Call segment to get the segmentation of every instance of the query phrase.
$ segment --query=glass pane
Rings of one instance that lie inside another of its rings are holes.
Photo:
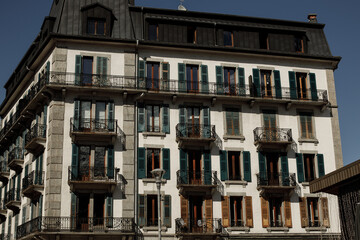
[[[97,102],[96,105],[96,128],[98,129],[102,129],[106,128],[106,120],[105,122],[106,116],[106,106],[105,102]]]
[[[97,23],[97,33],[95,34],[100,35],[105,35],[105,21],[103,20],[98,20]]]
[[[105,147],[95,147],[95,154],[94,171],[94,175],[95,177],[100,176],[104,177],[105,175]]]
[[[198,89],[198,66],[193,66],[192,69],[192,90],[197,91]]]
[[[93,64],[93,58],[91,57],[83,57],[83,65],[82,72],[83,76],[82,80],[83,84],[91,84],[92,82]]]
[[[147,122],[147,130],[148,132],[152,132],[153,130],[153,110],[152,106],[146,106],[147,118],[146,116]]]
[[[91,19],[89,19],[88,22],[88,34],[95,34],[95,20]]]
[[[158,28],[156,24],[149,24],[148,33],[148,40],[154,41],[158,40],[157,35],[157,30]]]
[[[90,152],[90,147],[88,146],[80,146],[79,151],[79,176],[83,178],[89,176],[89,170]],[[87,179],[82,179],[85,180]]]
[[[224,46],[232,46],[232,33],[229,31],[224,31]]]
[[[191,75],[192,71],[190,70],[192,70],[190,65],[187,65],[186,68],[186,74],[187,86],[187,90],[190,91],[192,90],[191,81],[192,81],[191,76],[192,78],[192,73]]]
[[[90,128],[91,109],[91,102],[87,101],[82,101],[81,104],[81,108],[80,123],[82,128]]]
[[[147,63],[146,66],[147,71],[146,80],[146,88],[148,89],[152,88],[153,69],[153,64],[151,63]]]
[[[154,130],[155,132],[159,132],[160,130],[160,107],[158,106],[154,106]]]
[[[154,89],[158,89],[159,87],[159,71],[160,67],[159,63],[154,63],[153,66],[153,87]]]

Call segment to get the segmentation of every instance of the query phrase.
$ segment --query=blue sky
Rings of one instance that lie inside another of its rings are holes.
[[[345,165],[360,158],[360,142],[357,138],[360,134],[360,112],[355,106],[360,103],[357,92],[360,87],[360,73],[356,73],[360,68],[360,32],[359,28],[360,18],[358,11],[360,7],[360,1],[356,0],[341,1],[337,0],[304,0],[300,1],[290,0],[220,0],[185,0],[183,5],[192,11],[215,12],[219,13],[300,21],[307,21],[307,13],[317,13],[319,22],[326,24],[325,32],[333,55],[344,57],[335,73],[337,96],[339,108],[343,155]],[[10,76],[40,30],[44,17],[48,15],[52,0],[12,0],[2,2],[0,10],[0,24],[2,31],[0,42],[0,52],[2,56],[0,60],[0,85],[3,86]],[[136,0],[136,5],[150,7],[176,9],[179,4],[180,0]],[[4,89],[0,89],[0,102],[5,97]]]

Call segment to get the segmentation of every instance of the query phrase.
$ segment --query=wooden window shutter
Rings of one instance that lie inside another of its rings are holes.
[[[75,100],[74,103],[74,111],[73,126],[70,126],[74,129],[73,130],[77,131],[79,129],[79,125],[80,111],[80,102],[79,100]],[[25,140],[24,141],[25,143]]]
[[[146,87],[145,84],[145,61],[139,60],[138,78],[138,86],[141,90],[141,88],[145,88]]]
[[[207,65],[201,65],[201,83],[202,93],[206,94],[209,93],[209,89],[208,74],[208,69]]]
[[[184,221],[186,226],[187,226],[188,218],[188,200],[181,195],[180,197],[181,205],[181,217]]]
[[[274,70],[273,73],[274,73],[274,77],[275,91],[276,98],[281,99],[282,97],[282,91],[281,87],[280,72],[278,70]]]
[[[328,199],[326,197],[322,197],[324,198],[321,198],[321,202],[322,216],[323,226],[328,228],[330,227],[329,216],[328,203]]]
[[[178,90],[181,92],[186,92],[186,86],[185,69],[185,64],[181,63],[178,63]]]
[[[228,172],[227,155],[227,151],[220,150],[220,175],[221,181],[223,181],[228,180]]]
[[[260,97],[261,95],[260,78],[260,73],[259,69],[253,69],[253,75],[254,95],[256,97]]]
[[[106,202],[106,217],[107,215],[106,225],[108,228],[112,228],[113,226],[113,197],[114,196],[110,195],[108,197],[107,195]]]
[[[223,78],[223,67],[221,66],[216,66],[216,80],[217,90],[217,94],[222,95],[224,93]]]
[[[141,179],[146,177],[146,167],[145,165],[146,161],[145,148],[140,148],[139,146],[138,151],[138,169],[138,178]]]
[[[306,198],[302,197],[303,198],[299,198],[300,209],[301,225],[302,228],[308,227],[308,220],[306,208]]]
[[[267,175],[266,170],[266,161],[265,157],[262,153],[262,152],[259,151],[258,153],[259,163],[260,179],[261,181],[266,180]]]
[[[291,71],[289,71],[289,78],[290,94],[290,98],[293,99],[297,99],[297,92],[295,72]]]
[[[108,105],[108,130],[110,131],[114,131],[115,126],[114,109],[114,102],[109,102]]]
[[[251,163],[250,152],[248,151],[244,151],[243,154],[243,161],[244,177],[244,181],[251,182]]]
[[[71,176],[71,180],[77,180],[78,176],[78,152],[79,150],[77,145],[76,144],[72,144],[72,165]]]
[[[206,224],[207,228],[211,231],[213,227],[213,221],[212,217],[213,209],[213,203],[212,198],[209,198],[205,199],[205,216]]]
[[[285,226],[291,228],[292,228],[292,224],[291,207],[291,203],[290,198],[289,200],[285,200],[284,202],[285,214]]]
[[[222,199],[221,204],[222,202],[222,224],[224,228],[225,226],[225,228],[230,226],[229,222],[230,218],[229,213],[230,212],[229,209],[229,198],[228,196],[224,196]]]
[[[75,85],[80,85],[81,74],[82,70],[81,68],[82,62],[82,56],[80,55],[76,55],[75,68]]]
[[[202,134],[204,138],[208,138],[212,137],[211,134],[211,127],[210,122],[211,124],[210,117],[210,111],[209,107],[205,107],[202,109],[203,117],[203,125],[204,127],[203,132]]]
[[[72,229],[75,229],[76,225],[77,206],[77,196],[73,193],[71,193],[71,225]],[[33,204],[31,204],[31,209],[33,208]],[[32,212],[34,211],[31,211],[31,220],[32,218]]]
[[[144,104],[139,103],[138,106],[138,132],[142,132],[145,131],[145,108]]]
[[[164,211],[163,225],[169,228],[171,228],[171,196],[169,195],[165,195],[164,202],[163,213]]]
[[[177,179],[183,184],[187,184],[189,175],[188,177],[187,156],[187,151],[186,153],[183,149],[179,149],[180,167],[180,179]]]
[[[238,95],[243,96],[247,95],[246,94],[245,77],[245,73],[244,68],[238,68],[238,86],[239,90]]]
[[[299,184],[300,183],[304,182],[304,175],[303,158],[303,154],[299,153],[296,153],[297,170],[298,176],[297,175],[298,179]]]
[[[212,184],[212,180],[211,163],[211,155],[209,151],[205,151],[203,154],[204,170],[204,179],[205,185],[210,185]]]
[[[309,76],[310,80],[310,84],[311,96],[313,101],[317,101],[318,99],[317,93],[316,78],[315,73],[310,73]]]
[[[317,154],[318,166],[318,176],[321,177],[325,175],[324,161],[324,157],[323,154]]]
[[[165,133],[169,134],[170,132],[170,121],[169,117],[170,119],[169,109],[169,105],[163,105],[162,108],[162,132]]]
[[[246,196],[245,199],[246,217],[246,221],[245,225],[248,227],[252,228],[253,226],[253,218],[252,201],[252,197],[250,196]]]
[[[115,174],[114,163],[114,148],[113,146],[109,146],[108,148],[107,159],[107,175],[109,179],[114,179]]]
[[[162,165],[164,170],[166,171],[163,177],[164,179],[169,180],[170,180],[170,149],[166,148],[163,148],[162,150],[163,156],[162,154],[163,161]]]
[[[288,167],[288,158],[286,154],[286,153],[282,155],[281,156],[281,172],[282,182],[282,186],[289,186],[290,184],[290,179]]]
[[[269,227],[269,210],[268,201],[265,199],[261,197],[261,204],[262,220],[262,224],[263,228],[265,228]]]

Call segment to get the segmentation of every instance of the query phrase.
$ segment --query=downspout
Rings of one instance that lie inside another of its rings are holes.
[[[135,146],[134,147],[134,180],[135,178],[134,187],[134,217],[135,223],[137,226],[138,222],[138,182],[137,161],[137,157],[138,141],[138,137],[137,110],[137,101],[141,96],[141,95],[135,99],[134,104],[134,142]],[[136,40],[135,53],[135,74],[134,72],[135,80],[135,85],[137,85],[137,76],[138,56],[138,50],[139,40]]]

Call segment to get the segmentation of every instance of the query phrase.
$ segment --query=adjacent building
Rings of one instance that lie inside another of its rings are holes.
[[[1,236],[10,239],[55,239],[75,238],[80,239],[157,238],[158,210],[161,205],[162,235],[166,239],[221,238],[271,239],[340,239],[337,197],[325,193],[313,194],[309,192],[309,182],[342,166],[342,157],[337,106],[333,73],[341,58],[332,55],[324,34],[324,25],[317,23],[316,15],[309,15],[309,23],[186,11],[137,7],[133,0],[55,0],[39,34],[5,85],[7,95],[0,107],[2,120],[0,136]],[[161,187],[161,204],[157,200],[155,180],[150,172],[158,167],[166,170]]]

